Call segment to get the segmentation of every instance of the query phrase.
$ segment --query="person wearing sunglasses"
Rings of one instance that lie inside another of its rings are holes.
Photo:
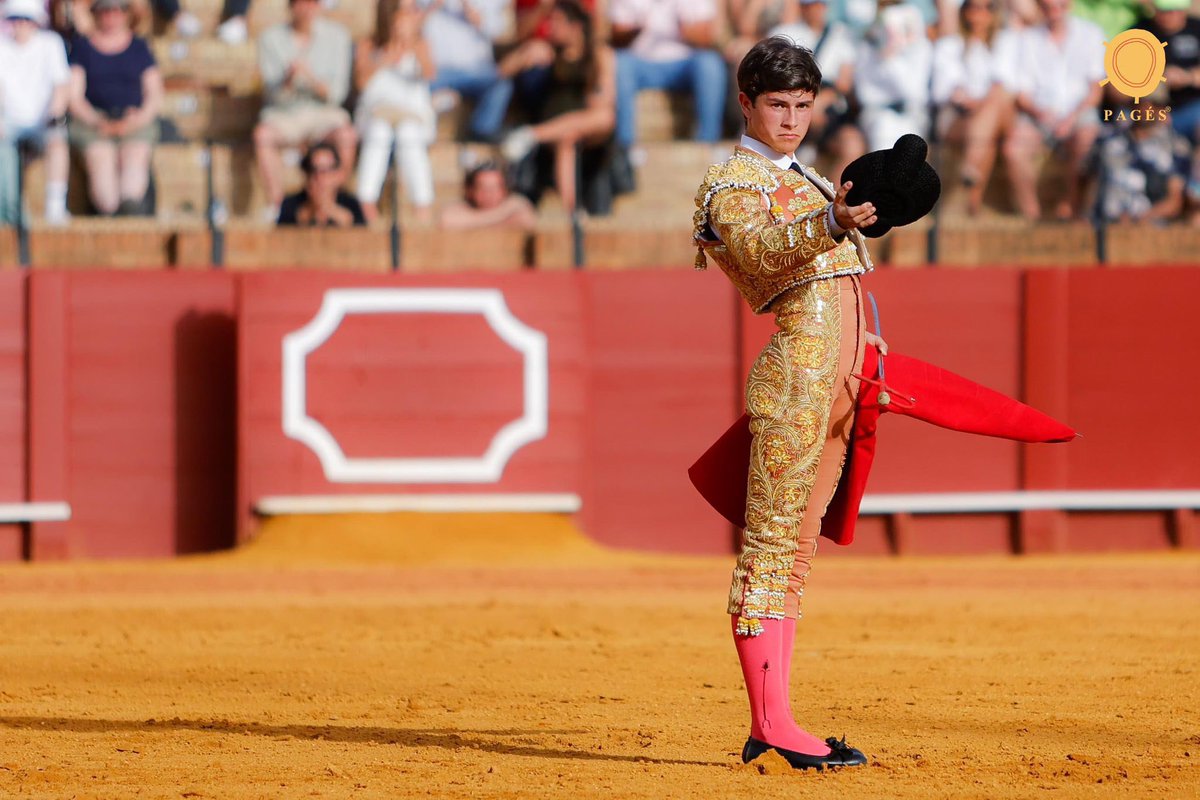
[[[284,198],[277,222],[279,226],[335,227],[342,228],[367,225],[361,205],[355,197],[342,189],[344,173],[338,150],[332,143],[322,142],[311,147],[302,160],[301,165],[305,178],[303,190]]]

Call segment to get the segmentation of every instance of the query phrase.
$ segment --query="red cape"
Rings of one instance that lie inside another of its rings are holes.
[[[1043,413],[1009,397],[939,367],[893,352],[886,356],[886,388],[879,383],[879,357],[874,347],[866,348],[862,374],[872,379],[863,382],[856,406],[855,420],[841,478],[823,520],[821,534],[842,545],[850,544],[875,452],[877,425],[880,413],[886,411],[910,416],[949,429],[1028,442],[1068,442],[1077,436],[1074,430]],[[740,529],[745,526],[746,496],[751,440],[748,415],[743,415],[689,468],[689,476],[700,494],[722,515]],[[887,390],[887,403],[880,405],[881,387]]]

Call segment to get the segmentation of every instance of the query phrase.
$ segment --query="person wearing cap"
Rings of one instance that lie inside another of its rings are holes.
[[[834,159],[832,174],[836,180],[848,164],[865,153],[866,143],[863,133],[856,123],[855,115],[850,102],[853,90],[855,65],[862,40],[854,35],[846,25],[829,17],[829,3],[825,0],[798,0],[786,9],[780,24],[771,29],[770,35],[788,37],[797,44],[811,49],[822,72],[822,87],[816,98],[809,138],[815,140],[821,148],[832,152]]]
[[[745,395],[752,438],[745,524],[726,606],[752,712],[750,734],[741,754],[746,763],[773,749],[797,769],[861,765],[867,761],[861,752],[836,739],[815,737],[795,723],[788,698],[791,657],[800,604],[824,513],[837,481],[852,425],[860,371],[867,345],[887,350],[884,341],[867,332],[859,276],[872,267],[860,230],[878,222],[872,202],[848,205],[851,182],[837,188],[795,158],[808,129],[822,74],[810,51],[778,36],[756,43],[738,67],[739,102],[746,122],[746,134],[730,159],[710,167],[696,195],[693,238],[698,248],[696,268],[705,269],[709,257],[724,271],[755,313],[773,313],[779,329],[755,361],[748,378]]]
[[[1,203],[7,210],[0,209],[0,221],[15,222],[19,163],[18,146],[30,146],[46,154],[45,220],[52,224],[63,224],[68,218],[66,204],[69,157],[64,127],[68,98],[70,74],[63,42],[59,36],[44,29],[47,19],[43,2],[39,0],[6,0],[1,9],[10,26],[11,38],[0,37],[0,151],[5,167],[0,173],[0,194],[9,201]]]
[[[88,36],[76,36],[71,47],[70,141],[84,157],[89,193],[94,210],[101,215],[142,215],[149,183],[152,149],[158,138],[158,114],[163,98],[163,81],[147,42],[131,30],[128,0],[94,0],[91,5],[96,27]]]
[[[1150,32],[1167,45],[1165,52],[1166,69],[1165,74],[1171,122],[1176,132],[1188,138],[1193,146],[1200,145],[1200,18],[1190,14],[1191,0],[1155,0],[1153,17],[1138,26]]]

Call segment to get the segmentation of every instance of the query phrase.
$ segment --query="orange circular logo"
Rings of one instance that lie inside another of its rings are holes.
[[[1106,79],[1100,82],[1102,86],[1109,83],[1120,92],[1134,99],[1135,104],[1139,103],[1141,98],[1150,95],[1163,80],[1166,67],[1165,50],[1166,44],[1162,43],[1149,31],[1135,29],[1123,32],[1106,43],[1105,63]]]

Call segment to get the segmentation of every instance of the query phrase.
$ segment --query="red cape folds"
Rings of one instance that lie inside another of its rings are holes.
[[[1028,442],[1068,442],[1077,436],[1074,430],[1035,409],[956,374],[914,358],[893,352],[886,357],[886,387],[890,402],[880,406],[879,361],[875,347],[866,348],[862,374],[875,380],[863,382],[856,407],[855,420],[841,478],[826,512],[821,533],[839,544],[850,544],[875,451],[877,421],[882,411],[907,415],[949,429]],[[748,416],[743,415],[689,468],[689,476],[700,494],[720,513],[737,527],[744,527],[751,438]]]

